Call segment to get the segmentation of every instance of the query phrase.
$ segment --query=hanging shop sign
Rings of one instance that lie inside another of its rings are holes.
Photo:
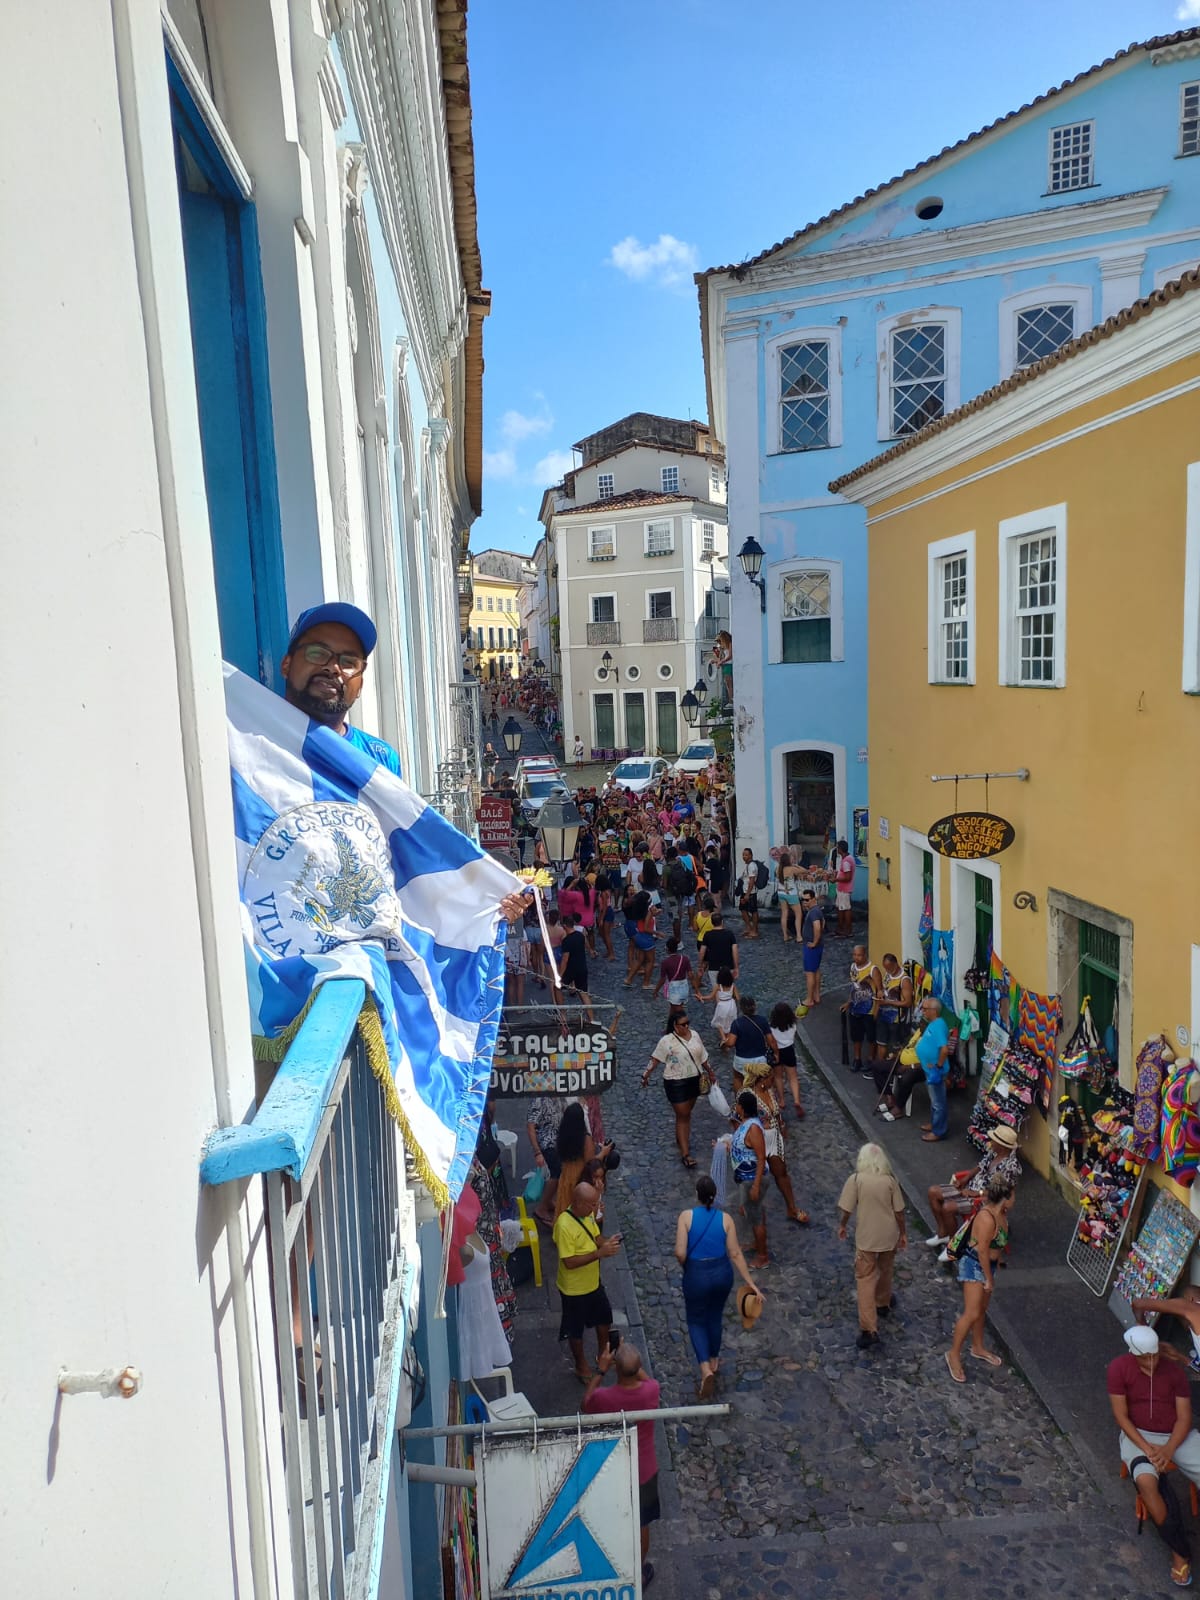
[[[524,1097],[528,1095],[569,1096],[602,1092],[615,1081],[616,1053],[611,1033],[601,1026],[589,1024],[584,1028],[566,1034],[540,1027],[510,1030],[503,1026],[496,1042],[491,1080],[491,1095],[500,1099]]]
[[[535,1432],[532,1447],[529,1434],[484,1436],[476,1453],[482,1600],[519,1595],[524,1600],[637,1600],[641,1593],[641,1570],[636,1427]]]
[[[514,846],[512,801],[502,796],[484,795],[476,812],[476,819],[479,825],[481,847],[486,851],[498,849],[512,851]]]
[[[937,820],[928,830],[928,842],[937,853],[953,859],[970,860],[993,857],[1008,848],[1014,841],[1015,831],[1011,823],[996,815],[985,812],[958,812]]]

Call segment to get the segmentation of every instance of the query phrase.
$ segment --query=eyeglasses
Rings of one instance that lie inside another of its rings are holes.
[[[362,655],[351,652],[336,652],[321,644],[314,642],[303,646],[301,652],[303,659],[312,666],[321,667],[335,661],[344,675],[351,677],[361,674],[365,670],[366,661]]]

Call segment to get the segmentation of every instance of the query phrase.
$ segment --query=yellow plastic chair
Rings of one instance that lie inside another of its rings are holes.
[[[517,1196],[517,1205],[523,1243],[530,1247],[533,1262],[535,1285],[540,1288],[543,1282],[537,1221],[527,1213],[525,1202],[522,1196]]]

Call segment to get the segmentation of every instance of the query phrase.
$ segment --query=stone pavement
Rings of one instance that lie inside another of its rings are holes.
[[[1107,1600],[1169,1591],[1167,1554],[1155,1536],[1136,1539],[1131,1495],[1097,1487],[1080,1455],[1014,1364],[995,1370],[968,1360],[968,1384],[954,1386],[942,1360],[961,1296],[920,1242],[926,1229],[910,1219],[911,1249],[897,1261],[898,1308],[881,1328],[881,1346],[858,1352],[851,1245],[837,1240],[835,1202],[863,1135],[812,1063],[800,1068],[807,1120],[789,1124],[789,1161],[799,1204],[813,1215],[809,1229],[788,1226],[776,1191],[767,1196],[772,1266],[761,1276],[767,1307],[753,1332],[745,1332],[729,1304],[719,1400],[729,1402],[731,1415],[704,1426],[660,1425],[663,1520],[653,1530],[654,1600],[803,1595],[906,1596],[1051,1597],[1066,1589]],[[620,1080],[603,1098],[605,1121],[624,1158],[609,1187],[607,1231],[624,1230],[626,1248],[604,1269],[618,1323],[643,1351],[669,1405],[695,1402],[695,1372],[672,1249],[676,1215],[689,1201],[721,1124],[703,1100],[692,1120],[697,1173],[686,1173],[674,1152],[671,1115],[659,1082],[640,1089],[640,1073],[664,1022],[666,1005],[623,988],[623,936],[617,936],[618,963],[592,962],[593,993],[627,1005],[619,1026]],[[522,1289],[513,1377],[542,1415],[574,1413],[581,1394],[558,1336],[553,1244],[543,1233],[544,1289]],[[742,944],[742,991],[756,994],[761,1011],[799,991],[797,954],[766,915],[761,940]],[[521,1102],[500,1104],[498,1121],[521,1132],[519,1171],[531,1166]],[[1096,1414],[1107,1413],[1102,1361],[1087,1377]],[[826,954],[830,989],[849,955],[844,940]],[[712,1049],[711,1005],[690,1010]],[[722,1087],[731,1095],[729,1059],[717,1056]],[[1120,1350],[1115,1323],[1105,1356]],[[1109,1421],[1106,1460],[1116,1460]]]

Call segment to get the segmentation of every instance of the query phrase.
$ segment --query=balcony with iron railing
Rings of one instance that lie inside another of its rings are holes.
[[[673,617],[667,618],[660,618],[643,619],[642,629],[643,633],[643,643],[658,643],[675,642],[679,637],[679,626],[678,619]]]
[[[360,979],[335,979],[322,985],[251,1122],[218,1130],[208,1141],[200,1177],[209,1186],[264,1179],[278,1389],[293,1590],[296,1600],[373,1594],[382,1556],[402,1367],[411,1335],[410,1323],[417,1272],[414,1196],[406,1184],[402,1142],[371,1069],[356,1022],[366,994]]]
[[[621,641],[620,623],[616,621],[588,622],[586,636],[588,645],[619,645]]]

